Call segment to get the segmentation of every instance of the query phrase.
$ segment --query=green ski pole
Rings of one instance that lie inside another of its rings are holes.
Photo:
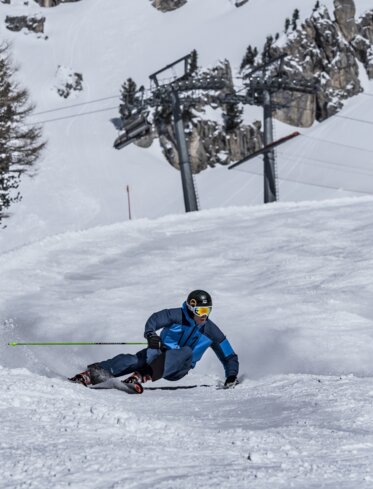
[[[7,346],[56,346],[61,345],[65,346],[88,345],[147,345],[147,342],[9,342]]]

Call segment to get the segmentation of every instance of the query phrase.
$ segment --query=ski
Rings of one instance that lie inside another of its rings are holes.
[[[114,389],[119,390],[125,392],[129,394],[142,394],[144,389],[140,383],[125,383],[116,378],[110,378],[102,382],[88,387],[92,389]]]
[[[119,379],[114,377],[110,377],[105,380],[97,384],[91,385],[90,384],[89,388],[94,389],[112,389],[119,390],[126,393],[131,394],[142,394],[144,390],[151,391],[161,390],[165,391],[169,391],[184,390],[198,388],[214,388],[217,390],[224,390],[228,388],[221,383],[218,383],[218,385],[208,384],[175,385],[165,386],[151,386],[143,387],[139,382],[131,383],[126,383]],[[240,384],[243,380],[243,375],[239,380],[236,385]]]
[[[195,384],[193,385],[186,385],[166,386],[160,386],[144,387],[144,390],[168,390],[172,391],[177,390],[190,389],[204,387],[215,387],[211,384]]]
[[[234,385],[236,386],[229,387],[223,386],[225,385],[202,384],[187,385],[167,386],[155,386],[143,387],[144,390],[154,391],[155,390],[167,390],[169,391],[182,390],[198,388],[214,388],[217,390],[225,390],[232,389],[238,385],[238,383]]]

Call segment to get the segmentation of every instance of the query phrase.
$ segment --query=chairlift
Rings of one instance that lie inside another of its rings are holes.
[[[127,133],[131,132],[131,131],[139,126],[141,126],[144,122],[148,122],[147,121],[148,112],[144,113],[145,112],[138,112],[136,113],[131,115],[125,118],[122,123],[122,129]]]
[[[147,119],[148,113],[139,113],[131,116],[124,120],[123,125],[123,132],[114,142],[114,149],[120,149],[135,141],[141,137],[149,133],[151,129],[152,125]]]

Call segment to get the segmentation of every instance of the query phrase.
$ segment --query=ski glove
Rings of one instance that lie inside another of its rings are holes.
[[[233,388],[239,383],[236,375],[231,375],[227,377],[224,384],[224,388]]]
[[[158,336],[155,332],[147,336],[148,346],[148,348],[153,349],[160,349],[162,348],[162,344],[160,336]]]

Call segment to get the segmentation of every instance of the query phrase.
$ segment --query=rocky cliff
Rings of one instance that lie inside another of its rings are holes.
[[[172,11],[181,7],[187,3],[187,0],[151,0],[153,6],[162,12],[167,12]]]
[[[278,48],[275,43],[270,50],[270,55],[274,57],[287,52],[282,73],[290,77],[299,79],[318,80],[319,88],[315,96],[311,95],[292,95],[288,92],[279,92],[274,95],[274,102],[288,107],[275,111],[275,117],[284,122],[300,127],[308,127],[316,120],[321,121],[335,114],[344,105],[342,101],[363,91],[359,77],[359,63],[363,65],[360,69],[365,69],[369,77],[373,79],[373,51],[372,47],[373,27],[373,11],[367,13],[360,19],[355,20],[355,6],[353,0],[335,0],[334,20],[325,7],[321,6],[295,31],[291,33],[285,46]]]
[[[359,19],[355,19],[355,5],[353,0],[334,0],[334,11],[332,15],[323,5],[315,8],[311,16],[285,37],[279,38],[277,42],[269,42],[266,55],[271,59],[287,54],[280,70],[275,66],[267,76],[296,80],[317,81],[318,88],[315,94],[305,94],[279,90],[272,94],[274,117],[288,124],[300,127],[310,127],[315,120],[321,121],[333,115],[341,109],[345,100],[361,92],[360,71],[365,69],[369,78],[373,79],[373,9]],[[192,118],[185,116],[186,134],[193,172],[197,173],[209,166],[220,164],[225,165],[242,158],[261,147],[262,143],[261,123],[254,120],[251,126],[242,124],[227,133],[223,123],[225,107],[221,105],[222,116],[220,122],[216,120],[208,120],[201,114]],[[179,167],[174,131],[172,125],[159,119],[152,137],[158,137],[167,160],[175,167]],[[257,60],[242,69],[244,76],[264,61],[259,52]],[[233,88],[233,82],[229,62],[226,62],[225,76]],[[206,105],[210,103],[206,97]]]
[[[150,0],[153,6],[154,7],[163,12],[169,12],[179,8],[183,6],[187,3],[187,0]],[[236,7],[240,7],[249,1],[250,0],[235,0],[235,5]]]

